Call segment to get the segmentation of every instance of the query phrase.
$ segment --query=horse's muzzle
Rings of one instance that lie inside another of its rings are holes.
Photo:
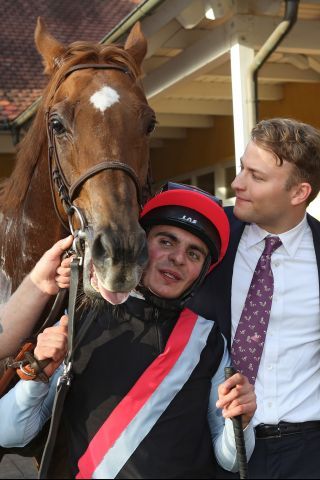
[[[91,254],[87,258],[91,257],[91,266],[90,268],[91,272],[87,272],[90,276],[90,285],[97,291],[107,300],[115,297],[107,293],[128,293],[137,286],[148,260],[148,255],[147,242],[145,232],[139,227],[134,231],[119,230],[115,231],[110,228],[100,230],[94,237],[91,249]],[[118,298],[123,298],[120,294]]]

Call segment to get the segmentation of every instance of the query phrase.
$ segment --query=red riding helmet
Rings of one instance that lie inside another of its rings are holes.
[[[226,252],[229,240],[230,232],[229,221],[222,207],[221,202],[218,198],[196,187],[170,182],[162,188],[161,192],[156,195],[146,203],[141,213],[140,223],[145,230],[154,225],[172,225],[189,231],[201,239],[208,246],[210,257],[210,267],[209,271],[218,263],[222,260]]]

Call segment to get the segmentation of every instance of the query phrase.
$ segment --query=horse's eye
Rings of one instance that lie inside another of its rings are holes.
[[[56,118],[53,118],[50,123],[54,133],[57,135],[61,135],[61,134],[65,133],[66,130],[64,126],[60,120]]]
[[[150,135],[155,129],[157,122],[155,118],[152,118],[147,127],[147,135]]]

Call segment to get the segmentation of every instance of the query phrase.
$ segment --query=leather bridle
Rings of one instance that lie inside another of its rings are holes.
[[[80,223],[80,231],[83,231],[88,226],[83,212],[72,203],[81,186],[90,178],[103,171],[110,170],[119,170],[128,175],[135,185],[138,203],[140,210],[142,207],[142,188],[138,176],[132,167],[119,161],[104,161],[91,167],[72,184],[68,182],[64,174],[57,150],[54,131],[50,121],[50,105],[46,113],[46,119],[48,143],[48,160],[50,185],[53,202],[56,213],[61,223],[67,231],[70,229],[73,236],[75,232],[73,225],[73,216],[76,214]],[[129,70],[122,66],[109,64],[80,64],[69,68],[59,80],[55,88],[55,92],[69,75],[77,70],[90,69],[117,70],[126,74],[132,74]],[[57,205],[55,190],[56,189],[68,218],[69,224],[69,228],[61,214]]]

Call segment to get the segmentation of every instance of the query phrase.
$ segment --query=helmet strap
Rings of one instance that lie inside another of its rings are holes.
[[[183,308],[186,302],[192,298],[196,292],[197,290],[202,284],[206,276],[209,271],[211,263],[211,256],[208,252],[208,254],[206,257],[200,273],[197,279],[193,283],[182,295],[179,299],[181,303],[181,307]]]

